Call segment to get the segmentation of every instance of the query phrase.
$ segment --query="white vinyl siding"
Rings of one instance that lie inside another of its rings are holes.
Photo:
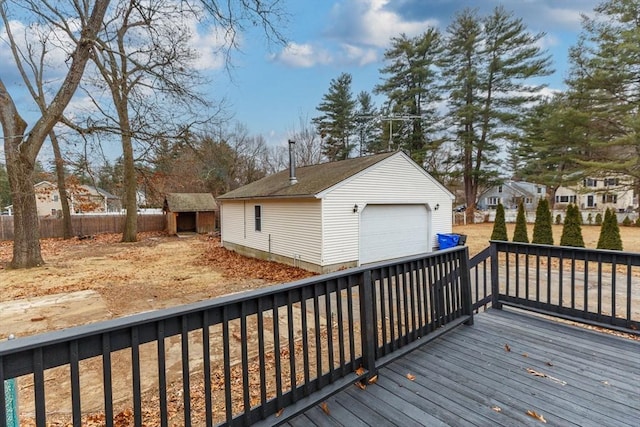
[[[452,195],[414,164],[402,156],[393,156],[377,164],[326,192],[322,203],[324,236],[323,247],[323,265],[329,265],[358,260],[359,254],[359,216],[367,204],[419,204],[428,205],[432,211],[432,243],[432,248],[435,244],[436,233],[450,233],[452,229]],[[353,204],[359,204],[359,212],[353,213]],[[439,204],[438,210],[434,209]]]
[[[320,265],[321,259],[320,249],[322,240],[321,231],[320,201],[315,199],[281,199],[277,200],[262,200],[258,203],[251,201],[223,201],[222,206],[222,241],[233,243],[284,256]],[[255,215],[257,206],[261,206],[261,231],[255,231],[256,220]]]

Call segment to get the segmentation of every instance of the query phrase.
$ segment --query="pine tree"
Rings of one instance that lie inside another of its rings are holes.
[[[498,154],[502,147],[498,141],[510,138],[512,134],[519,133],[519,118],[530,105],[532,100],[542,98],[542,87],[536,86],[532,79],[550,74],[550,58],[540,47],[538,42],[545,35],[541,33],[535,34],[527,29],[522,19],[516,18],[499,5],[486,17],[479,17],[477,10],[468,8],[457,15],[447,30],[447,44],[442,66],[445,86],[449,93],[450,121],[456,128],[456,139],[467,206],[466,215],[470,221],[473,217],[479,189],[496,178],[497,165],[500,161]]]
[[[526,218],[524,207],[521,201],[518,207],[515,228],[513,238],[513,242],[529,243]]]
[[[355,117],[356,101],[353,97],[351,90],[352,76],[347,73],[343,73],[336,79],[332,79],[330,85],[328,93],[324,95],[321,103],[315,108],[323,114],[312,119],[323,141],[323,153],[329,161],[343,160],[349,157],[353,146],[350,140],[355,128]]]
[[[541,244],[553,245],[552,222],[551,213],[549,207],[549,203],[547,199],[541,199],[538,204],[536,211],[536,217],[534,225],[532,243]]]
[[[384,120],[383,137],[386,131],[386,141],[393,139],[394,147],[405,149],[418,164],[423,165],[426,151],[432,148],[428,143],[427,137],[436,133],[434,127],[439,122],[438,111],[435,105],[441,99],[441,89],[438,63],[443,49],[442,37],[436,28],[429,28],[421,35],[411,38],[404,34],[391,38],[391,47],[384,52],[385,66],[379,71],[385,75],[383,83],[374,88],[375,93],[386,95],[390,107],[388,112],[390,123]],[[388,132],[390,128],[394,135]]]
[[[585,247],[581,229],[580,213],[577,206],[570,204],[567,208],[560,243],[561,246]]]
[[[494,223],[493,232],[492,230],[491,240],[508,241],[505,218],[505,211],[503,205],[499,203],[496,210],[496,215]]]
[[[599,239],[597,245],[597,249],[622,250],[623,248],[616,214],[613,210],[607,209],[605,212],[604,218],[601,229]]]

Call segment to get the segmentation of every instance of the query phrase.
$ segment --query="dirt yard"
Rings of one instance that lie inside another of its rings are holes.
[[[467,239],[466,243],[472,256],[487,247],[493,228],[493,223],[483,223],[479,224],[453,226],[453,232],[467,235]],[[631,252],[640,252],[640,227],[626,227],[620,226],[620,230],[624,251]],[[596,226],[582,225],[582,231],[583,239],[587,248],[595,249],[599,238],[600,227]],[[562,225],[553,225],[553,233],[555,245],[559,244],[562,232]],[[507,234],[511,240],[515,227],[515,223],[507,223]],[[533,224],[528,224],[528,235],[531,240],[533,233]]]
[[[146,233],[140,235],[137,243],[119,243],[120,235],[107,234],[84,240],[45,239],[41,243],[45,266],[26,270],[13,270],[6,268],[12,256],[12,242],[0,242],[0,340],[11,334],[22,336],[173,306],[189,303],[277,283],[287,282],[310,276],[309,272],[275,263],[245,258],[222,248],[218,239],[199,236],[185,238],[173,237],[158,233]]]

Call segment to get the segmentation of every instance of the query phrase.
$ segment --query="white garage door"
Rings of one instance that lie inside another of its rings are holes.
[[[428,252],[430,248],[429,216],[425,205],[367,205],[362,212],[360,226],[360,264],[368,263]]]

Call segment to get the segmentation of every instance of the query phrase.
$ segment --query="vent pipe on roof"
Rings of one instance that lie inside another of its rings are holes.
[[[289,179],[290,185],[296,184],[298,182],[296,177],[295,168],[295,141],[291,140],[288,141],[289,145]]]

